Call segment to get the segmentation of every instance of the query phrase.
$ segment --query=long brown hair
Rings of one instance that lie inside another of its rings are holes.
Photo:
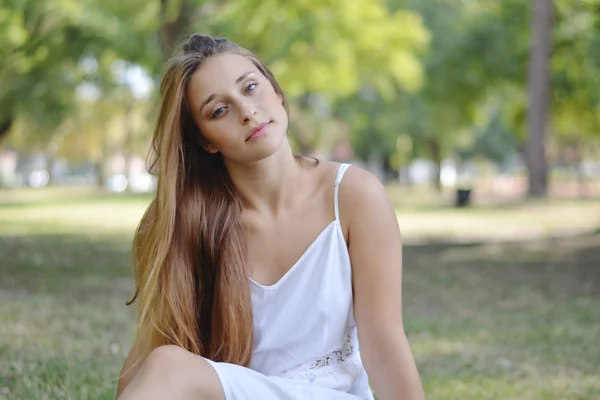
[[[246,366],[250,364],[253,343],[252,326],[252,313],[245,261],[245,232],[241,221],[242,199],[231,180],[221,155],[208,153],[201,145],[202,135],[190,114],[186,94],[191,76],[208,57],[227,52],[247,56],[272,85],[275,91],[282,96],[287,111],[285,96],[269,69],[259,61],[253,53],[225,39],[195,34],[182,43],[183,54],[176,55],[169,61],[160,87],[161,103],[159,116],[152,142],[152,161],[150,171],[158,176],[156,195],[143,217],[135,233],[132,251],[137,291],[127,305],[139,300],[136,335],[137,361],[141,361],[155,348],[161,345],[174,344],[196,354],[212,359]]]

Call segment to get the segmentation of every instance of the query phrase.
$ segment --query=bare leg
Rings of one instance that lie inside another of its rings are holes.
[[[218,376],[213,367],[205,360],[177,346],[161,346],[153,351],[144,361],[136,375],[122,393],[117,400],[156,400],[160,399],[187,400],[225,400],[225,396]]]

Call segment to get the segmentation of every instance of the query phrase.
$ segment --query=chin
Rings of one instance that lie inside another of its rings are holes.
[[[255,143],[255,147],[249,155],[252,159],[251,162],[259,161],[273,156],[284,149],[287,142],[287,136],[285,131],[281,132],[281,127],[277,127],[278,129],[272,129],[267,136],[263,137],[259,142]]]

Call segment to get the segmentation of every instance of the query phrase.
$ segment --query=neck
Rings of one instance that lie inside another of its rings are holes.
[[[226,162],[228,171],[237,190],[241,194],[248,209],[270,216],[274,218],[293,205],[294,200],[298,198],[299,187],[298,182],[301,176],[302,170],[300,163],[293,155],[289,142],[285,141],[276,153],[265,159],[250,165],[235,165]]]

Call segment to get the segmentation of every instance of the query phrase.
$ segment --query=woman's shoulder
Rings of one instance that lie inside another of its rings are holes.
[[[349,165],[344,174],[340,185],[339,192],[340,198],[347,197],[360,199],[366,197],[386,195],[385,189],[383,184],[375,174],[363,168],[350,163],[344,163],[326,160],[320,160],[314,164],[317,172],[319,185],[329,185],[333,186],[336,178],[341,168],[345,164]]]
[[[373,173],[361,167],[351,165],[346,171],[340,184],[339,191],[339,199],[340,215],[351,220],[354,214],[364,214],[379,210],[390,208],[391,204],[385,187],[381,180]]]
[[[350,211],[357,209],[359,212],[361,207],[372,207],[384,204],[388,201],[387,192],[381,180],[373,173],[361,167],[348,162],[349,166],[345,171],[339,186],[339,195],[338,199],[341,216],[349,215]],[[326,160],[319,160],[318,164],[315,164],[317,175],[317,186],[324,189],[328,187],[333,187],[337,176],[343,163]]]
[[[340,186],[340,196],[351,196],[360,198],[376,196],[383,194],[387,196],[384,185],[378,177],[373,173],[361,167],[350,164],[345,173]]]
[[[324,181],[330,181],[333,183],[340,169],[344,164],[348,165],[343,177],[343,184],[340,186],[340,190],[348,191],[352,192],[357,190],[372,189],[379,187],[383,188],[383,185],[377,176],[371,172],[363,168],[350,163],[345,163],[320,159],[313,164],[319,171],[320,178]]]

